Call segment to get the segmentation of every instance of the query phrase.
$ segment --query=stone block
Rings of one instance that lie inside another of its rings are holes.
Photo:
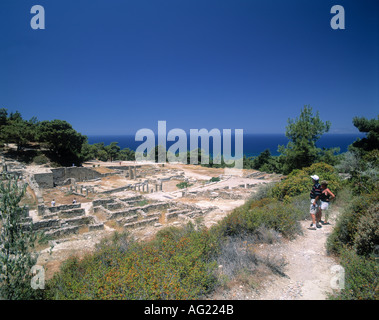
[[[79,230],[79,226],[67,226],[69,227],[64,227],[53,230],[52,230],[45,232],[45,235],[49,237],[54,238],[70,235],[74,234],[78,234]]]
[[[85,215],[85,209],[79,208],[80,209],[67,210],[59,212],[58,213],[59,218],[69,218],[81,216]]]
[[[103,223],[99,223],[97,224],[92,224],[88,225],[89,231],[95,231],[102,230],[104,229],[104,225]]]

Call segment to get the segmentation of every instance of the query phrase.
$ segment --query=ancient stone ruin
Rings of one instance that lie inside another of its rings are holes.
[[[23,182],[28,184],[28,195],[33,201],[25,211],[22,220],[22,224],[25,231],[32,229],[44,233],[46,237],[56,244],[74,242],[84,238],[97,239],[116,231],[126,230],[139,235],[149,234],[166,226],[184,224],[200,217],[207,225],[211,225],[224,216],[233,208],[240,205],[253,194],[260,185],[281,178],[253,170],[247,171],[243,177],[235,177],[221,169],[203,168],[199,166],[129,163],[109,163],[93,162],[81,167],[51,168],[33,165],[27,166],[10,159],[2,158],[1,163],[1,171],[18,176]],[[56,199],[56,204],[52,205],[52,198]],[[185,188],[179,189],[184,184]]]

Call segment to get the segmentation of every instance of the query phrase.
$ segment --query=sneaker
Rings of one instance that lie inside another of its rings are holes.
[[[318,223],[316,223],[316,227],[318,228],[322,228],[322,226]]]
[[[317,230],[316,226],[313,224],[311,224],[309,229],[313,230]]]

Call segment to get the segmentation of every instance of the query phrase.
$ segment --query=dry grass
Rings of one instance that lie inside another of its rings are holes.
[[[30,210],[33,210],[37,208],[37,204],[38,202],[36,197],[33,191],[30,187],[31,186],[27,186],[26,192],[22,200],[21,200],[19,205],[21,206],[21,207],[25,205],[29,207]]]
[[[177,180],[170,180],[162,183],[162,190],[165,192],[169,192],[176,191],[179,189],[175,186],[179,183],[183,181]]]
[[[104,167],[100,166],[100,167],[91,168],[96,171],[97,171],[97,172],[102,174],[107,173],[111,173],[116,172],[112,169],[111,169]]]
[[[262,278],[268,274],[275,273],[285,277],[283,270],[285,263],[283,259],[268,255],[258,249],[258,245],[263,241],[267,241],[267,244],[277,241],[276,235],[271,234],[269,230],[262,231],[263,236],[258,240],[256,236],[248,235],[240,235],[231,237],[222,245],[221,252],[217,260],[219,267],[219,272],[218,276],[220,283],[221,289],[230,289],[240,285],[246,286],[252,288],[258,287]],[[276,239],[274,241],[272,237]]]
[[[42,193],[43,198],[46,205],[50,206],[52,200],[55,199],[56,205],[56,206],[61,205],[65,205],[72,204],[73,200],[76,199],[78,204],[79,203],[85,203],[93,201],[91,200],[94,196],[94,194],[90,193],[88,194],[88,198],[74,195],[75,194],[70,194],[69,192],[60,190],[61,189],[54,188],[52,189],[44,189]]]
[[[127,179],[117,175],[112,176],[104,177],[100,180],[100,181],[96,183],[98,185],[106,188],[107,189],[111,189],[125,186],[128,182]]]
[[[79,227],[78,234],[81,235],[85,233],[89,232],[89,227],[87,225],[83,225]]]
[[[118,232],[122,232],[125,231],[123,226],[118,224],[115,220],[109,220],[104,222],[104,225],[108,226],[108,227],[113,229]]]
[[[162,211],[161,210],[161,214],[159,220],[157,221],[163,225],[166,223],[166,212]]]

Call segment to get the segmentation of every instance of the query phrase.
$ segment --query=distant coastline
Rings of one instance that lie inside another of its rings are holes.
[[[253,157],[258,155],[264,150],[269,149],[272,155],[275,156],[279,155],[277,150],[279,145],[286,145],[288,142],[288,138],[283,134],[244,134],[244,154],[248,157]],[[335,134],[328,133],[322,136],[317,143],[317,147],[322,148],[333,148],[340,147],[340,153],[346,152],[349,145],[353,143],[356,139],[365,137],[365,134],[359,133]],[[90,144],[101,143],[108,145],[112,142],[117,142],[121,149],[128,148],[134,151],[143,142],[135,141],[135,135],[88,135],[88,141]],[[234,136],[232,139],[232,152],[234,147]],[[212,141],[210,141],[210,154],[212,151]],[[168,147],[175,142],[167,142],[167,147]]]

